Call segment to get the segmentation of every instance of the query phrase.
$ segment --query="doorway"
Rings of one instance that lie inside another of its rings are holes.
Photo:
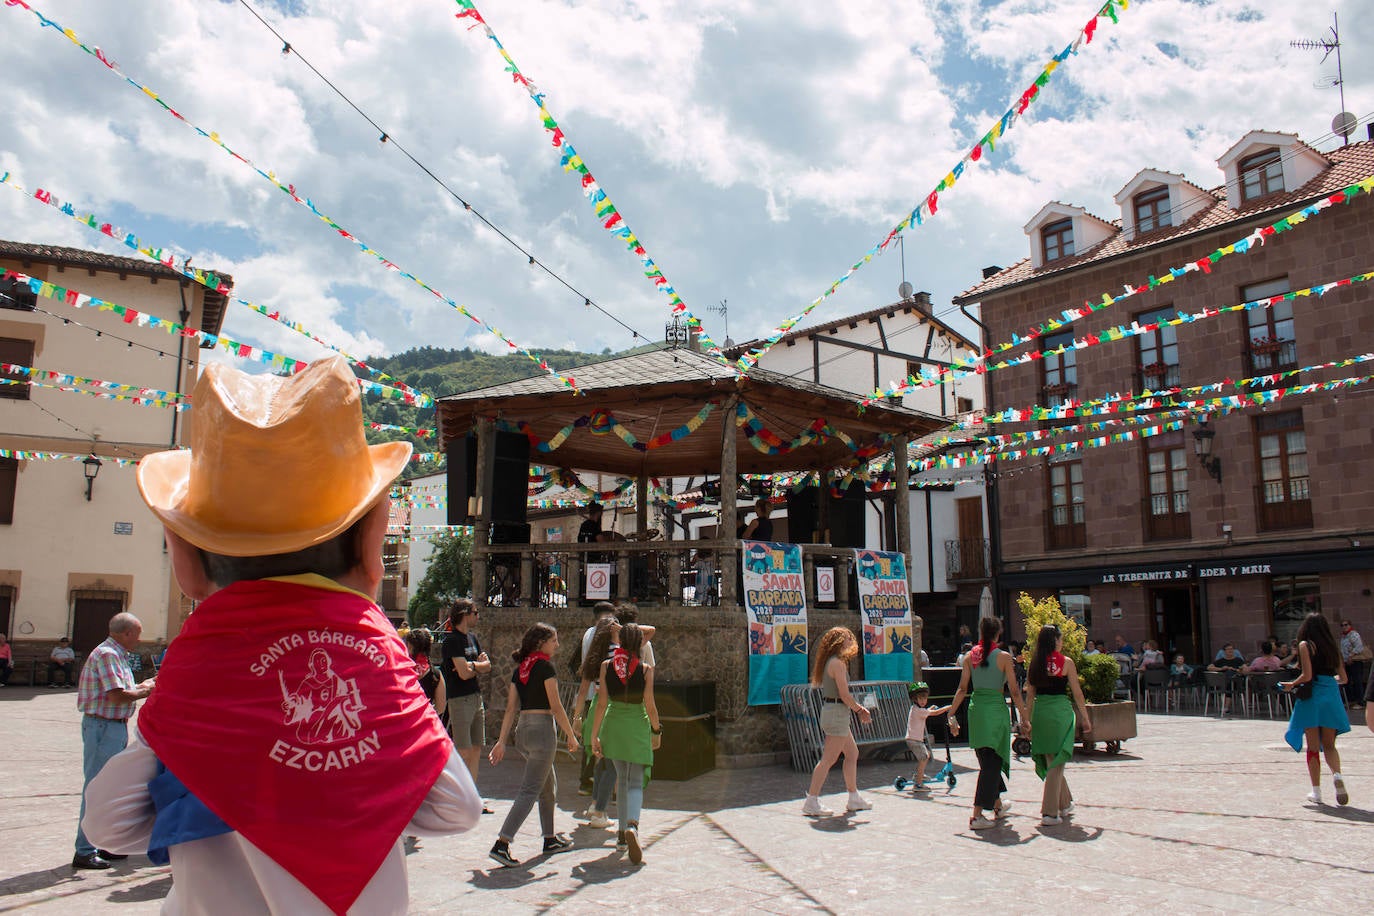
[[[72,645],[75,650],[85,656],[102,643],[109,636],[108,629],[110,619],[123,610],[124,602],[123,598],[83,598],[77,597],[75,601],[72,631]]]
[[[1201,645],[1199,619],[1194,586],[1155,588],[1149,590],[1150,626],[1151,637],[1165,653],[1167,662],[1171,664],[1175,655],[1182,654],[1189,664],[1197,664],[1202,660],[1199,655]]]

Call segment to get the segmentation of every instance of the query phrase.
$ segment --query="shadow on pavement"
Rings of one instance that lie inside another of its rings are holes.
[[[23,894],[80,881],[80,879],[69,866],[63,865],[55,868],[21,874],[0,881],[0,895]]]
[[[1094,841],[1101,837],[1104,832],[1102,828],[1086,828],[1070,823],[1059,827],[1041,828],[1040,834],[1048,839],[1062,842],[1075,843],[1089,842]]]
[[[172,877],[169,875],[157,880],[113,891],[109,895],[107,899],[112,903],[131,903],[148,902],[165,899],[172,887]]]

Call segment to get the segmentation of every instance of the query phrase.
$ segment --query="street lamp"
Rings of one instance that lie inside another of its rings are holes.
[[[1197,428],[1193,432],[1195,451],[1201,465],[1219,484],[1222,477],[1221,465],[1219,458],[1212,455],[1213,447],[1216,431],[1208,426],[1208,418],[1204,415],[1198,422]]]
[[[101,460],[93,455],[89,455],[83,462],[83,472],[86,482],[86,500],[91,502],[93,485],[95,478],[97,477],[102,464]]]

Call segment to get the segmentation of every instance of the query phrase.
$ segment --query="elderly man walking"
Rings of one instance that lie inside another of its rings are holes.
[[[80,816],[84,821],[90,784],[110,760],[127,747],[127,724],[137,702],[150,694],[154,686],[154,678],[136,685],[127,654],[134,650],[140,640],[142,629],[140,620],[132,613],[119,613],[112,617],[108,626],[109,637],[92,651],[80,674],[77,699],[82,718],[83,767],[84,779]],[[108,869],[112,860],[126,857],[97,849],[87,837],[79,822],[72,867],[78,869]]]

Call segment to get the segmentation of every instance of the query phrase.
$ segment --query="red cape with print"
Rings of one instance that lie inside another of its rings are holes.
[[[154,690],[139,716],[139,731],[162,763],[215,814],[294,876],[334,912],[344,914],[372,878],[448,761],[452,745],[420,688],[400,637],[375,604],[357,594],[261,579],[233,584],[200,603],[168,650]]]

